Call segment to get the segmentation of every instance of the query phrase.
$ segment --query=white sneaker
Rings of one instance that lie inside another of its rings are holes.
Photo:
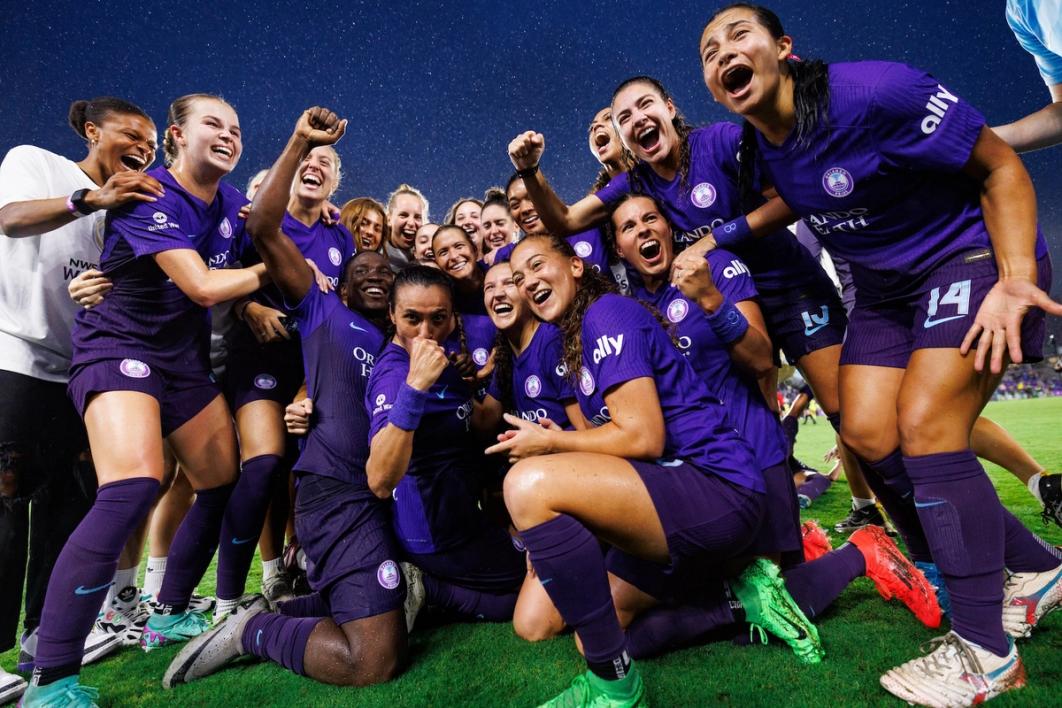
[[[277,573],[268,580],[262,582],[262,594],[268,602],[272,611],[277,611],[279,604],[294,599],[295,597],[290,579],[286,572],[281,571]]]
[[[221,622],[188,642],[172,661],[164,675],[162,685],[166,689],[212,674],[227,663],[243,654],[242,638],[243,630],[250,618],[260,613],[268,611],[269,605],[265,598],[259,594],[242,597],[233,612],[227,615]]]
[[[151,608],[146,602],[139,602],[133,608],[131,612],[122,611],[113,601],[110,608],[98,617],[93,629],[108,634],[117,635],[122,646],[138,646],[143,629],[151,615]]]
[[[407,562],[401,562],[400,567],[406,583],[406,598],[404,602],[404,607],[407,629],[407,633],[412,631],[416,619],[425,602],[426,592],[422,577],[422,571],[416,566]]]
[[[1009,574],[1004,586],[1003,628],[1011,636],[1017,638],[1030,636],[1032,630],[1044,616],[1059,607],[1062,602],[1062,565],[1052,570],[1038,573],[1030,572]]]
[[[16,674],[10,673],[0,667],[0,705],[4,705],[17,699],[24,693],[27,687],[27,682],[22,678]]]
[[[88,665],[105,657],[122,647],[120,636],[102,631],[95,623],[85,641],[81,665]],[[38,633],[36,628],[31,632],[21,637],[18,670],[28,672],[33,670],[38,638]]]
[[[1007,656],[999,657],[975,644],[967,642],[953,631],[945,635],[931,640],[929,653],[888,671],[880,680],[881,686],[897,697],[910,703],[937,708],[965,707],[984,702],[1006,691],[1023,687],[1026,681],[1025,670],[1012,638]]]

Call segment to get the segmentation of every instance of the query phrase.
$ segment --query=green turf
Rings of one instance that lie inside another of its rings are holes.
[[[133,649],[84,670],[83,682],[100,688],[102,705],[295,706],[357,705],[387,707],[436,705],[531,706],[558,693],[583,666],[569,636],[533,645],[516,639],[509,625],[457,625],[416,632],[411,639],[411,665],[395,682],[363,690],[323,686],[265,662],[233,667],[200,682],[165,693],[160,687],[161,676],[177,648],[158,650],[147,655]],[[813,706],[899,705],[878,686],[879,674],[919,653],[919,644],[940,633],[924,629],[900,604],[882,602],[868,580],[858,580],[818,622],[828,657],[820,666],[799,666],[789,651],[778,644],[739,648],[723,641],[640,663],[652,703],[658,706],[734,705]],[[992,403],[986,414],[1004,426],[1050,470],[1062,470],[1062,398]],[[1057,706],[1062,688],[1062,611],[1048,618],[1030,641],[1021,644],[1030,686],[995,701],[992,705]],[[1053,544],[1062,544],[1062,529],[1041,526],[1038,506],[1023,486],[1006,472],[988,466],[1004,503],[1020,518]],[[832,431],[823,418],[817,425],[802,424],[796,454],[805,462],[818,464],[832,442]],[[843,480],[829,489],[803,517],[820,519],[828,528],[847,513],[848,495]],[[14,666],[15,652],[0,655],[4,667]],[[212,591],[212,579],[200,589]]]

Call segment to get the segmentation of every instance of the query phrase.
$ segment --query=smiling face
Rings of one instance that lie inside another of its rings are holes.
[[[241,133],[238,116],[233,108],[225,102],[211,98],[197,98],[192,104],[183,125],[170,125],[170,130],[178,147],[178,156],[175,169],[186,167],[198,170],[213,171],[220,175],[228,174],[235,168],[242,153]]]
[[[510,332],[524,325],[531,317],[531,312],[527,301],[521,294],[515,283],[511,263],[500,263],[492,267],[485,276],[483,290],[484,303],[490,319],[497,329],[504,332]]]
[[[482,209],[480,205],[473,201],[466,201],[459,204],[454,214],[454,224],[460,227],[471,236],[478,250],[482,242],[481,225],[481,217]]]
[[[653,200],[643,196],[628,198],[618,206],[612,216],[617,248],[621,257],[642,275],[651,278],[665,277],[670,269],[673,259],[673,252],[671,228]]]
[[[491,203],[484,207],[481,214],[481,227],[484,237],[484,241],[493,251],[507,244],[512,242],[515,238],[517,227],[506,206],[498,203]]]
[[[444,287],[436,285],[426,286],[414,284],[408,284],[401,287],[395,294],[395,302],[389,314],[396,329],[396,335],[403,347],[410,349],[412,340],[418,336],[428,338],[442,344],[455,328],[455,322],[451,297]]]
[[[355,235],[357,250],[362,251],[378,251],[383,237],[384,214],[376,208],[366,208],[361,217],[356,229]]]
[[[532,312],[540,319],[554,323],[559,321],[573,301],[584,266],[582,260],[577,257],[567,257],[554,249],[549,238],[526,238],[514,248],[510,262],[516,287],[528,303]]]
[[[432,240],[432,249],[436,265],[444,272],[459,281],[470,278],[475,274],[476,264],[476,254],[474,245],[470,241],[469,235],[458,226],[442,226],[436,231]]]
[[[713,18],[705,28],[700,41],[700,52],[704,81],[715,100],[732,112],[742,115],[754,114],[776,104],[783,73],[782,64],[791,53],[792,40],[786,35],[775,38],[752,9],[734,8],[725,11]]]
[[[105,181],[115,174],[126,171],[144,171],[154,161],[157,150],[157,133],[154,123],[149,119],[139,115],[111,112],[98,125],[90,122],[85,123],[85,135],[93,146],[94,157],[101,169],[101,175]]]
[[[415,195],[408,193],[402,193],[395,196],[389,219],[391,227],[390,241],[392,245],[403,250],[411,251],[417,230],[424,224],[424,206],[422,200]]]
[[[623,145],[615,129],[612,119],[612,107],[606,107],[597,113],[590,124],[588,131],[589,148],[599,163],[603,165],[608,163],[615,164],[620,163],[623,158]]]
[[[507,192],[510,213],[517,226],[529,235],[542,234],[547,233],[528,194],[522,179],[516,179],[509,186]]]
[[[310,151],[299,167],[293,185],[293,193],[299,198],[308,202],[320,203],[331,196],[337,183],[338,171],[338,160],[334,149],[330,146],[318,146]]]
[[[432,246],[433,237],[440,227],[436,224],[428,224],[424,225],[416,232],[413,251],[415,260],[420,263],[434,267],[439,267],[436,263]]]
[[[394,279],[394,275],[385,256],[375,251],[361,251],[348,262],[343,285],[339,293],[342,300],[350,309],[369,314],[377,314],[386,311]]]
[[[651,164],[665,161],[673,154],[677,156],[681,147],[681,141],[672,122],[677,112],[672,101],[663,97],[657,87],[645,81],[636,81],[622,88],[614,97],[611,108],[614,123],[623,142],[636,158]]]

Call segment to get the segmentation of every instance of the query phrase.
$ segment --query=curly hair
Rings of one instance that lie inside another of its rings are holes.
[[[339,221],[354,236],[356,249],[360,251],[360,245],[358,241],[358,232],[367,212],[374,211],[380,216],[382,225],[381,230],[380,242],[375,251],[382,252],[389,233],[389,226],[384,205],[370,197],[359,197],[347,201],[341,208]]]

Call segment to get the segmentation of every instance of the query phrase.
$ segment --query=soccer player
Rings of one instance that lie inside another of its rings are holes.
[[[386,212],[383,205],[370,197],[361,197],[350,200],[344,204],[340,212],[339,222],[355,237],[355,247],[359,252],[365,250],[382,251],[385,234],[389,234]]]
[[[904,65],[882,62],[828,65],[790,60],[792,44],[776,15],[762,7],[735,4],[713,15],[699,41],[704,79],[715,100],[746,119],[741,166],[747,172],[759,165],[786,205],[810,222],[827,247],[851,263],[858,294],[842,356],[841,383],[844,443],[864,460],[877,460],[876,470],[899,496],[914,499],[927,545],[950,591],[952,631],[934,643],[930,653],[887,672],[880,681],[887,690],[908,701],[928,705],[976,703],[1022,685],[1026,677],[1011,634],[1024,634],[1062,598],[1062,562],[1003,507],[970,446],[970,429],[998,382],[1005,360],[1020,362],[1041,355],[1045,311],[1062,315],[1062,307],[1049,299],[1050,264],[1042,237],[1038,237],[1033,187],[1017,155],[985,125],[983,117],[934,78]],[[1003,567],[1014,573],[1004,586]]]
[[[435,232],[440,228],[438,224],[430,223],[426,223],[417,230],[414,241],[413,255],[416,263],[433,267],[438,267],[435,261],[432,249],[432,242]]]
[[[481,226],[487,251],[484,258],[488,265],[493,263],[496,256],[495,251],[507,245],[516,242],[519,231],[509,211],[507,201],[503,192],[497,190],[488,193],[481,214]]]
[[[484,253],[483,242],[483,235],[481,219],[483,204],[481,200],[470,197],[463,197],[453,204],[444,218],[443,225],[454,225],[463,229],[473,241],[477,250],[478,258],[482,258]]]
[[[400,184],[388,197],[386,222],[389,226],[389,232],[383,248],[395,272],[415,262],[413,254],[413,245],[416,233],[423,224],[429,221],[429,205],[427,200],[419,190],[407,184]]]

